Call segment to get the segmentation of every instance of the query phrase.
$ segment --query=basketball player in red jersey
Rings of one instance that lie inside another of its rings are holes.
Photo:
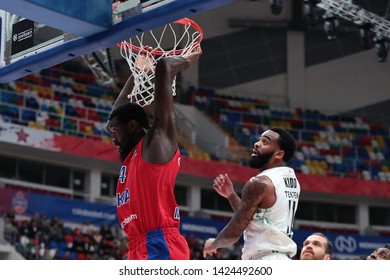
[[[133,88],[133,79],[130,77],[115,102],[106,128],[110,132],[112,143],[118,148],[122,163],[118,180],[116,192],[117,212],[120,224],[128,239],[128,259],[138,260],[169,259],[182,260],[189,259],[190,255],[188,245],[185,239],[179,232],[179,224],[180,220],[179,209],[174,196],[174,186],[180,163],[180,152],[178,147],[173,107],[172,88],[172,82],[177,73],[186,69],[195,63],[201,54],[201,50],[199,46],[186,57],[168,57],[160,59],[156,65],[154,103],[154,124],[150,128],[148,116],[142,107],[134,103],[129,103],[127,96]]]

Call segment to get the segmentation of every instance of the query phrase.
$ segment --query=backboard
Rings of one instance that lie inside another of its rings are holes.
[[[114,46],[119,42],[141,33],[199,12],[206,11],[232,2],[235,0],[150,0],[146,1],[132,0],[114,2],[110,0],[59,0],[55,1],[45,0],[14,0],[0,2],[0,26],[1,30],[0,45],[0,83],[6,83],[18,79],[27,75],[66,61],[70,59]]]

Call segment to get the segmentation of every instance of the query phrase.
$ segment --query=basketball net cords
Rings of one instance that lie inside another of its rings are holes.
[[[154,99],[154,83],[155,73],[154,68],[159,60],[164,57],[175,56],[187,56],[194,48],[198,43],[197,39],[201,36],[198,30],[195,30],[191,35],[190,32],[191,25],[184,25],[184,30],[182,35],[177,41],[177,36],[173,28],[172,24],[166,24],[162,31],[159,40],[151,29],[149,33],[157,45],[150,51],[145,51],[143,43],[145,32],[135,38],[138,43],[140,50],[136,50],[131,47],[132,43],[132,39],[130,37],[129,42],[125,41],[121,42],[126,46],[120,48],[121,55],[126,59],[132,73],[134,80],[134,87],[132,92],[127,96],[130,100],[130,102],[135,102],[142,106],[150,105]],[[174,47],[169,51],[164,51],[161,47],[162,42],[168,26],[173,35]],[[172,93],[174,97],[176,94],[176,76],[172,83]],[[175,54],[178,50],[179,44],[184,42],[184,46],[180,54]],[[158,51],[164,53],[160,56],[155,57],[152,53]],[[144,58],[138,56],[141,53],[145,54]],[[138,62],[144,63],[139,66]],[[147,69],[152,69],[150,70],[144,71]]]

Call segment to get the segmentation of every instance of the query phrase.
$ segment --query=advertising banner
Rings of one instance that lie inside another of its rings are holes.
[[[41,214],[45,214],[49,217],[57,216],[63,221],[81,224],[88,221],[93,224],[99,226],[106,223],[111,226],[117,222],[116,209],[114,205],[101,204],[72,199],[65,198],[22,191],[3,188],[0,188],[0,210],[2,213],[13,212],[16,214],[30,216],[36,213]]]

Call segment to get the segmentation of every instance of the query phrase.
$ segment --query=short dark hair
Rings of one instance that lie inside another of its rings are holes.
[[[269,129],[279,134],[279,139],[278,137],[277,142],[279,146],[284,152],[284,156],[283,158],[284,162],[288,162],[294,156],[296,148],[296,142],[293,136],[288,132],[282,128],[275,127]]]
[[[332,242],[328,239],[329,238],[322,233],[320,232],[314,232],[316,233],[312,233],[311,235],[315,235],[320,236],[327,240],[326,248],[325,249],[325,253],[330,255],[331,256],[332,256],[333,250],[333,246]]]
[[[134,120],[138,122],[142,127],[146,129],[150,128],[148,115],[147,114],[143,108],[139,105],[135,103],[127,103],[121,105],[112,112],[109,117],[109,121],[113,120],[114,119],[120,123],[122,124],[126,124],[132,120]]]

